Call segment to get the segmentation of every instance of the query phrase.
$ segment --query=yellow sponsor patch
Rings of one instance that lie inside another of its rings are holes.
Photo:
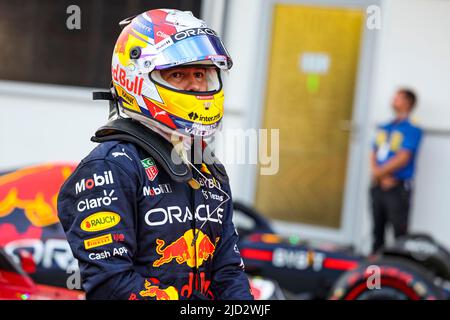
[[[84,243],[85,249],[89,249],[101,246],[112,243],[113,242],[111,234],[107,234],[102,236],[101,236],[85,240],[84,239]]]
[[[390,147],[391,151],[395,152],[399,150],[403,142],[403,134],[400,132],[396,131],[392,133],[392,135],[390,143]]]
[[[387,135],[385,131],[381,130],[377,132],[376,139],[376,144],[378,147],[385,143],[387,140]]]
[[[100,231],[111,228],[119,223],[121,219],[117,213],[104,211],[92,214],[84,219],[81,223],[80,226],[81,229],[88,232],[93,232]]]
[[[115,85],[116,91],[119,97],[123,98],[123,106],[128,109],[141,113],[140,107],[139,106],[136,100],[131,94],[127,93],[125,89],[118,85]]]

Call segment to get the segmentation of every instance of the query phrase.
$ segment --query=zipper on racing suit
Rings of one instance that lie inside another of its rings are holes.
[[[193,238],[192,245],[194,246],[195,264],[193,268],[192,267],[194,277],[193,278],[193,285],[191,297],[195,299],[207,299],[201,291],[201,283],[198,282],[201,278],[198,264],[197,253],[197,241],[198,233],[196,229],[197,226],[195,204],[196,188],[193,185],[196,185],[199,186],[198,180],[199,176],[198,171],[191,168],[193,176],[193,184],[192,186],[190,183],[191,210],[193,215],[192,223],[191,226],[193,234]],[[191,145],[191,162],[194,162],[194,145]],[[195,162],[191,164],[195,167]]]

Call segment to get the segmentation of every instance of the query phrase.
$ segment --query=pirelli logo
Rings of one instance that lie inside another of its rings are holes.
[[[89,239],[85,240],[84,239],[84,243],[85,249],[89,249],[105,245],[113,242],[112,235],[110,234],[106,234],[108,235],[105,235]]]

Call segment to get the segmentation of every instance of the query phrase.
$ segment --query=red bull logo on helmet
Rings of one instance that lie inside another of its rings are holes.
[[[165,241],[161,239],[156,240],[157,247],[156,248],[156,252],[162,257],[152,263],[154,267],[159,267],[165,264],[170,263],[174,260],[179,264],[185,263],[190,267],[199,267],[208,259],[213,256],[217,242],[219,241],[219,237],[216,238],[215,242],[212,242],[208,236],[199,229],[195,229],[195,231],[197,238],[195,245],[196,247],[193,246],[194,235],[194,231],[191,229],[187,231],[180,237],[172,243],[165,246]]]
[[[128,77],[127,76],[126,71],[117,64],[115,68],[112,69],[112,75],[115,82],[120,84],[124,89],[125,87],[127,91],[136,95],[141,95],[143,84],[144,79],[135,75],[134,80],[132,80]]]

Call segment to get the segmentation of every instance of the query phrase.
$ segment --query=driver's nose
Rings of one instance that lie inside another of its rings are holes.
[[[206,91],[206,89],[203,89],[202,86],[202,82],[196,78],[195,77],[194,75],[189,75],[185,80],[185,89],[183,90],[190,91]]]

